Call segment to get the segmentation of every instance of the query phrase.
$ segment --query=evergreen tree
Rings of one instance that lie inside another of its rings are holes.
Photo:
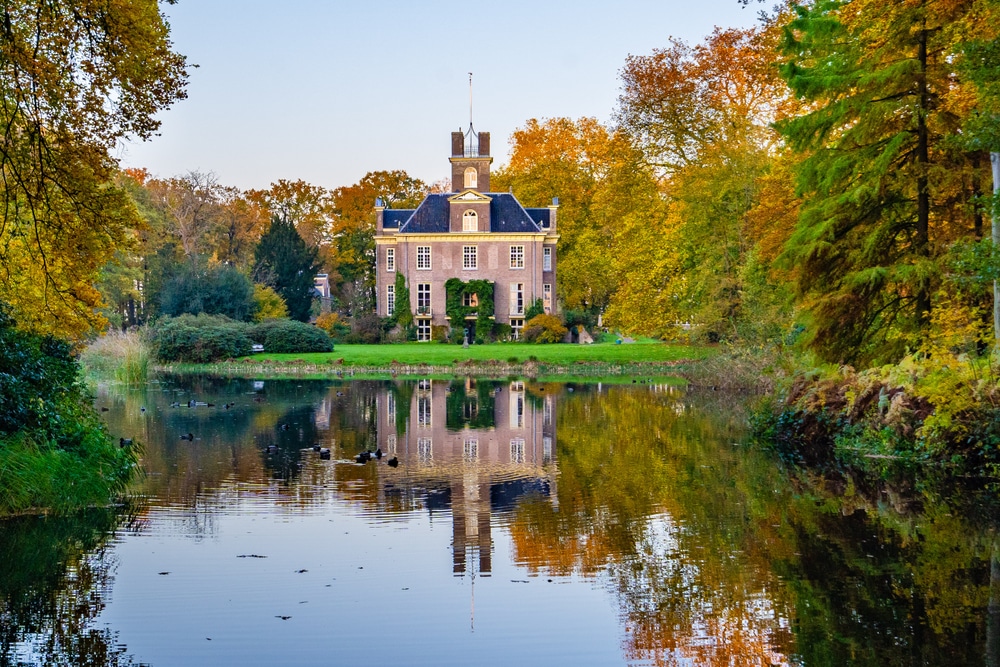
[[[930,317],[931,297],[940,279],[937,259],[949,243],[972,229],[962,178],[973,168],[970,156],[952,148],[947,138],[958,129],[958,114],[949,105],[955,81],[953,27],[969,11],[972,1],[928,0],[901,3],[870,0],[821,0],[794,7],[795,16],[786,28],[784,76],[795,93],[812,106],[810,112],[777,125],[793,148],[807,155],[798,168],[799,188],[804,198],[798,228],[786,247],[785,259],[795,268],[798,290],[812,313],[811,334],[814,347],[827,359],[846,362],[890,360],[921,343]]]
[[[290,318],[304,322],[309,320],[314,288],[314,280],[319,270],[318,249],[307,245],[293,225],[284,217],[274,216],[268,230],[261,238],[255,252],[255,281],[271,286],[285,300]]]

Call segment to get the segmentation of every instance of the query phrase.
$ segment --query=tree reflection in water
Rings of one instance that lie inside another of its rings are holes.
[[[95,620],[104,607],[112,582],[115,565],[107,544],[121,525],[137,530],[140,522],[132,511],[116,509],[90,509],[75,515],[59,517],[18,517],[5,520],[0,525],[0,642],[0,664],[91,665],[98,667],[136,664],[117,641],[117,632],[96,626]]]

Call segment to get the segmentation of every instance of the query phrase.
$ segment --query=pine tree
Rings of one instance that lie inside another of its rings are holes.
[[[255,252],[255,281],[272,287],[285,300],[290,318],[304,322],[310,319],[315,277],[319,269],[317,248],[308,246],[291,223],[283,217],[274,216],[268,230],[261,238]]]

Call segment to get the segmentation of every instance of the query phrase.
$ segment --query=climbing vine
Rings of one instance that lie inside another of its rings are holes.
[[[467,316],[476,315],[476,337],[477,341],[485,340],[491,335],[493,327],[494,305],[494,282],[486,280],[474,280],[465,282],[458,278],[451,278],[445,282],[446,298],[446,313],[450,319],[453,328],[461,327]],[[467,306],[463,305],[465,295],[475,295],[478,303],[474,306]]]
[[[401,273],[397,273],[395,280],[395,293],[396,297],[395,304],[394,316],[396,323],[405,329],[411,326],[413,322],[413,314],[411,311],[409,290],[406,284],[405,276]]]

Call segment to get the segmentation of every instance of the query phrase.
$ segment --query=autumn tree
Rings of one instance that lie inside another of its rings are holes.
[[[337,275],[334,286],[342,307],[349,315],[374,309],[375,259],[375,215],[374,208],[376,200],[380,198],[387,208],[416,208],[427,192],[427,187],[421,180],[410,177],[404,170],[368,172],[357,184],[336,188],[332,193],[332,226],[331,231]]]
[[[0,9],[0,177],[2,181],[3,210],[0,216],[0,297],[12,304],[21,327],[79,337],[101,321],[94,310],[101,298],[93,285],[98,273],[118,249],[132,242],[129,231],[140,222],[125,191],[113,182],[118,165],[111,152],[126,138],[148,139],[159,126],[156,114],[184,96],[186,59],[171,50],[167,24],[155,0],[137,0],[129,3],[69,2],[62,0],[9,0]]]
[[[249,190],[246,194],[248,201],[266,211],[269,220],[276,216],[287,221],[293,225],[307,244],[318,249],[320,257],[328,271],[334,268],[335,260],[331,247],[332,237],[332,203],[329,191],[325,188],[308,183],[302,180],[290,181],[281,178],[266,190]]]
[[[314,279],[319,269],[317,260],[318,250],[305,242],[291,222],[275,215],[268,230],[262,237],[255,251],[255,261],[254,278],[256,282],[270,286],[284,299],[290,318],[301,321],[309,321],[314,287]]]
[[[849,362],[893,359],[924,342],[931,318],[932,298],[941,281],[941,256],[948,245],[969,234],[974,225],[967,201],[975,163],[966,152],[955,149],[951,139],[959,128],[962,110],[956,97],[955,28],[970,11],[974,2],[943,0],[891,3],[868,0],[822,0],[806,5],[794,5],[795,15],[786,28],[784,76],[795,93],[811,106],[807,112],[778,125],[791,146],[805,157],[798,168],[798,187],[804,198],[800,219],[784,258],[795,267],[798,291],[811,313],[811,343],[825,358]]]

